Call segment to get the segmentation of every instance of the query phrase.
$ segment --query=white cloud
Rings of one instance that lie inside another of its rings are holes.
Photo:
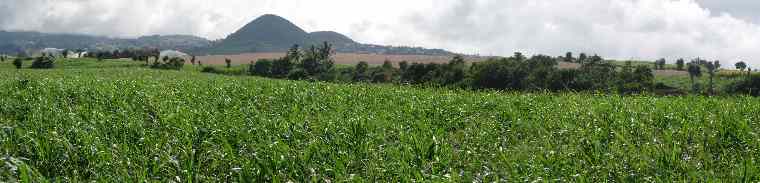
[[[701,57],[721,60],[727,65],[739,59],[743,59],[760,68],[760,54],[754,53],[760,50],[760,25],[734,17],[729,13],[708,10],[693,0],[440,0],[388,0],[384,1],[364,0],[220,0],[216,1],[196,0],[0,0],[0,29],[80,33],[125,37],[133,37],[150,34],[191,34],[214,39],[223,38],[256,17],[268,13],[278,14],[301,26],[308,31],[333,30],[344,33],[361,42],[398,45],[415,45],[437,48],[444,48],[459,52],[502,55],[509,55],[515,51],[560,55],[567,51],[595,53],[608,57],[623,59],[650,59],[665,57],[671,60],[681,57]],[[715,9],[729,9],[725,3]]]

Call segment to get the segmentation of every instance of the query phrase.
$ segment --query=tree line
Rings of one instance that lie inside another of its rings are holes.
[[[251,63],[248,70],[251,75],[274,78],[284,78],[298,80],[313,80],[335,82],[399,83],[399,84],[422,85],[477,89],[489,89],[523,91],[537,91],[541,90],[556,91],[586,91],[595,90],[625,93],[636,93],[650,91],[654,88],[654,77],[651,69],[645,66],[634,66],[630,63],[618,69],[598,55],[590,56],[582,55],[582,66],[577,69],[562,69],[557,67],[558,61],[563,59],[544,55],[536,55],[529,58],[520,53],[504,58],[492,58],[486,61],[473,63],[467,63],[464,57],[459,55],[455,56],[447,63],[418,63],[400,62],[396,68],[390,61],[386,61],[380,66],[371,66],[366,62],[360,62],[353,67],[334,67],[330,45],[326,43],[320,46],[302,50],[296,45],[291,48],[284,57],[277,59],[263,59]]]
[[[378,66],[371,66],[366,62],[360,62],[352,67],[334,67],[330,45],[326,43],[319,46],[301,50],[298,45],[293,46],[284,57],[276,59],[263,59],[249,64],[248,73],[255,76],[299,80],[308,80],[347,83],[359,82],[370,83],[391,83],[474,89],[478,90],[487,89],[515,91],[593,91],[611,93],[629,94],[676,89],[661,83],[655,83],[653,69],[665,69],[667,62],[663,59],[657,60],[652,67],[627,61],[620,66],[614,64],[597,55],[580,54],[578,58],[574,58],[571,53],[558,57],[539,55],[528,57],[518,52],[509,57],[493,58],[480,62],[467,63],[463,56],[456,55],[447,63],[411,63],[404,61],[395,66],[389,60]],[[691,78],[692,92],[697,93],[706,89],[695,79],[705,74],[710,76],[706,87],[707,94],[715,94],[716,87],[714,81],[717,71],[721,66],[719,61],[708,61],[697,57],[687,64],[683,58],[676,61],[676,70],[686,70]],[[747,79],[734,83],[726,90],[727,92],[751,94],[756,95],[760,90],[750,88],[755,85],[753,76],[747,71]],[[559,61],[571,62],[580,64],[579,68],[558,68]],[[746,70],[746,62],[742,68]]]

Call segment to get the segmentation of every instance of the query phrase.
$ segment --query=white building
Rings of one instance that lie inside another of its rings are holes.
[[[41,54],[49,56],[61,57],[63,53],[64,50],[63,49],[53,48],[45,48],[40,51]]]
[[[165,56],[172,58],[176,57],[183,58],[183,59],[189,57],[189,55],[185,53],[179,51],[173,50],[165,50],[160,52],[160,57],[163,58]]]

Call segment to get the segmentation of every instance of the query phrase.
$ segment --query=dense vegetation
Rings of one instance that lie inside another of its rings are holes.
[[[325,42],[323,45],[300,51],[298,45],[293,46],[283,58],[272,60],[260,60],[249,65],[247,71],[252,75],[275,78],[285,78],[297,80],[314,80],[345,83],[358,82],[412,84],[472,89],[489,89],[519,91],[584,91],[625,94],[644,93],[654,93],[670,95],[682,95],[689,91],[695,94],[715,95],[720,94],[757,94],[752,92],[746,92],[748,87],[757,87],[752,85],[749,71],[744,79],[731,79],[734,83],[720,86],[727,86],[722,88],[715,84],[720,61],[711,62],[698,58],[688,63],[691,90],[680,90],[661,82],[656,82],[652,68],[648,65],[625,62],[621,65],[608,61],[597,55],[589,57],[582,53],[576,60],[570,52],[564,57],[556,57],[537,55],[528,58],[520,53],[504,58],[492,58],[486,61],[467,64],[461,56],[454,56],[450,62],[442,64],[432,63],[425,64],[402,62],[396,67],[388,61],[378,67],[372,67],[363,61],[353,67],[335,67],[331,57],[331,45]],[[557,68],[559,60],[581,64],[579,68]],[[657,69],[665,69],[665,59],[659,59],[653,66]],[[703,69],[708,77],[706,86],[696,81],[702,77]]]
[[[628,181],[632,182],[759,181],[760,133],[760,100],[749,97],[712,97],[696,96],[672,97],[626,96],[562,93],[508,93],[361,84],[348,85],[201,74],[188,65],[181,71],[145,69],[137,62],[84,59],[63,59],[51,70],[13,69],[9,63],[0,67],[0,95],[0,167],[0,181],[36,181],[42,179],[62,181],[170,182],[236,181],[251,182],[361,181],[376,182],[442,181],[470,182],[475,181],[559,181],[582,182]]]

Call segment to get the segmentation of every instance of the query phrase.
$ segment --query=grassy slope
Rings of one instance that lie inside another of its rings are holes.
[[[187,71],[164,71],[109,66],[130,66],[135,63],[86,61],[78,67],[63,66],[53,70],[15,70],[3,63],[0,69],[0,137],[4,164],[18,169],[0,169],[0,178],[9,179],[44,176],[50,179],[120,181],[154,180],[159,181],[232,181],[239,179],[270,181],[360,180],[389,182],[416,180],[440,181],[503,180],[516,181],[553,180],[598,182],[612,179],[621,181],[672,180],[696,181],[718,179],[760,181],[759,159],[760,103],[756,98],[656,97],[638,96],[626,97],[579,94],[528,94],[421,89],[389,85],[341,85],[213,75]]]

